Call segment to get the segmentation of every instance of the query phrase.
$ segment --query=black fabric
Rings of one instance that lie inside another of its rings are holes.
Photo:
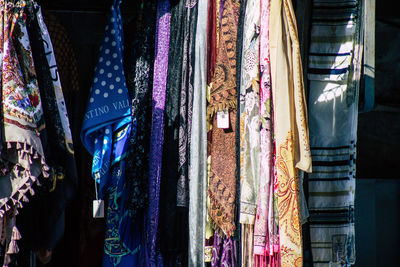
[[[125,69],[127,80],[127,85],[131,99],[133,99],[132,108],[133,123],[138,125],[131,129],[137,129],[136,134],[131,134],[128,147],[128,154],[126,162],[126,179],[131,192],[130,197],[129,206],[132,222],[142,215],[148,199],[148,174],[150,142],[152,103],[153,71],[155,32],[155,26],[156,6],[154,1],[146,1],[140,14],[140,18],[134,21],[130,28],[134,31],[133,38],[127,37]],[[135,27],[140,29],[135,32]],[[133,31],[125,31],[131,34]]]
[[[184,250],[185,238],[187,239],[187,231],[183,228],[179,229],[178,224],[187,228],[188,212],[187,208],[177,208],[177,185],[179,174],[178,168],[179,160],[179,125],[180,99],[182,75],[184,32],[183,27],[183,23],[186,17],[185,0],[171,1],[170,43],[169,50],[169,58],[165,111],[165,122],[162,171],[160,193],[160,217],[159,225],[160,247],[164,260],[165,266],[182,266],[187,265],[187,261],[182,259],[180,252]]]
[[[50,69],[46,57],[44,48],[44,44],[36,15],[37,10],[30,1],[26,7],[27,13],[27,28],[33,55],[40,93],[46,127],[40,133],[41,138],[47,164],[50,166],[50,179],[40,179],[44,186],[35,188],[36,195],[32,198],[31,202],[22,209],[21,214],[17,219],[17,225],[21,232],[25,246],[34,251],[42,248],[53,249],[63,236],[65,224],[64,217],[64,212],[67,205],[73,198],[75,192],[76,180],[77,175],[75,161],[73,155],[67,151],[64,134],[58,109]]]

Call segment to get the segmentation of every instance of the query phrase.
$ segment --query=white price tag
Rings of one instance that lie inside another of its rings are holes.
[[[228,110],[224,110],[222,111],[218,111],[217,114],[217,126],[218,128],[227,129],[229,128],[229,114]]]
[[[102,200],[94,200],[93,203],[93,218],[104,218],[104,201]]]

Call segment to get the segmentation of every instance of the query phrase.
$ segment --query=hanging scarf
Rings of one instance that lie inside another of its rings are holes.
[[[268,258],[272,256],[274,252],[273,247],[273,210],[273,188],[274,183],[273,179],[274,167],[273,169],[272,124],[273,113],[272,108],[270,66],[268,30],[269,30],[269,1],[261,0],[261,7],[260,32],[260,69],[261,73],[260,82],[260,115],[261,119],[260,138],[260,189],[258,198],[257,213],[254,228],[254,250],[256,266],[266,267],[269,262]]]
[[[193,107],[193,84],[194,74],[193,70],[194,66],[194,48],[198,5],[197,4],[197,0],[186,0],[186,17],[183,26],[184,35],[183,52],[182,77],[180,97],[179,135],[179,163],[178,170],[179,174],[177,190],[177,206],[188,207],[189,200],[188,169],[190,154],[189,154],[191,131],[191,127]]]
[[[150,144],[150,137],[149,133],[151,128],[151,107],[152,81],[154,49],[155,18],[156,8],[155,4],[151,1],[146,1],[143,6],[141,23],[140,28],[129,48],[127,63],[127,82],[130,95],[133,100],[132,105],[134,113],[132,116],[138,126],[135,137],[132,134],[128,147],[129,151],[129,155],[127,159],[127,180],[131,189],[130,201],[127,205],[130,207],[132,220],[136,220],[138,213],[142,211],[147,202],[148,186],[148,168]]]
[[[24,246],[34,251],[54,248],[64,233],[64,212],[67,205],[73,197],[77,178],[76,167],[73,152],[72,139],[67,112],[60,82],[58,78],[57,66],[51,41],[41,13],[40,6],[28,1],[26,8],[28,30],[43,107],[46,126],[41,132],[41,137],[45,155],[49,160],[51,179],[41,187],[36,189],[37,194],[23,210],[21,220],[17,221],[19,230],[24,237]]]
[[[21,1],[14,4],[1,2],[1,21],[2,25],[0,58],[2,65],[2,95],[3,135],[4,141],[7,145],[7,150],[2,152],[2,179],[0,179],[0,217],[13,206],[22,207],[21,201],[27,201],[26,193],[30,191],[33,195],[32,185],[41,173],[45,177],[49,176],[47,172],[49,169],[44,161],[44,152],[39,135],[39,131],[44,128],[43,113],[38,85],[26,25],[25,2]]]
[[[175,63],[168,65],[167,88],[166,95],[164,140],[163,153],[162,175],[160,195],[160,221],[159,226],[161,250],[164,260],[165,266],[175,266],[186,262],[188,235],[188,209],[185,207],[177,207],[177,196],[179,173],[178,169],[179,163],[179,146],[180,100],[182,85],[182,75],[184,48],[184,30],[183,26],[188,9],[185,8],[186,4],[186,0],[175,1],[171,8],[170,41],[168,62]]]
[[[235,175],[236,167],[235,134],[236,124],[236,108],[237,104],[236,95],[236,38],[240,3],[231,0],[227,0],[224,4],[223,14],[221,19],[220,38],[216,63],[216,68],[210,93],[210,102],[207,108],[207,114],[209,119],[213,125],[212,131],[211,152],[211,166],[208,193],[211,202],[209,212],[211,217],[214,222],[228,237],[232,235],[235,228],[235,222],[234,218],[235,212],[236,179]],[[218,110],[229,110],[230,129],[226,131],[217,127],[217,117],[214,115]]]
[[[125,159],[128,141],[132,129],[133,137],[136,129],[131,125],[131,106],[125,80],[122,58],[123,54],[122,23],[120,8],[121,1],[115,1],[111,8],[111,13],[106,29],[104,40],[100,50],[100,55],[95,72],[95,78],[90,93],[89,101],[83,123],[81,134],[82,142],[93,156],[92,174],[99,186],[99,194],[101,198],[108,195],[108,204],[103,266],[125,266],[129,263],[134,264],[137,260],[138,242],[137,227],[138,223],[132,222],[127,204],[130,199],[130,188],[125,185]]]
[[[145,266],[159,266],[161,261],[158,257],[159,248],[157,242],[157,233],[159,217],[159,197],[161,178],[162,154],[164,131],[164,120],[165,100],[167,77],[169,40],[170,26],[170,13],[169,0],[159,0],[157,10],[155,50],[153,89],[152,123],[151,130],[149,160],[149,205],[147,210],[146,219],[147,224],[145,240],[146,240],[146,261]]]
[[[205,262],[204,253],[206,222],[207,170],[207,143],[206,110],[206,88],[207,84],[206,77],[207,29],[207,16],[208,0],[199,0],[198,5],[198,16],[197,20],[195,49],[194,54],[195,58],[193,91],[193,106],[192,129],[190,148],[189,186],[189,266],[204,266]]]
[[[240,222],[242,225],[242,266],[253,266],[253,231],[259,187],[259,172],[260,168],[259,161],[260,138],[259,93],[259,39],[260,1],[248,0],[246,8],[246,13],[244,21],[244,31],[240,88],[240,146],[241,150],[240,155],[240,182],[241,186],[240,209]]]
[[[308,67],[309,91],[308,98],[311,153],[313,162],[313,173],[308,175],[308,195],[311,249],[314,266],[349,266],[355,264],[355,237],[354,214],[357,130],[359,85],[362,56],[362,26],[363,20],[360,16],[363,8],[361,1],[351,0],[332,2],[314,1],[312,19]],[[333,12],[333,5],[342,12]],[[324,247],[319,246],[323,241]]]
[[[297,34],[297,28],[291,1],[287,0],[272,0],[270,8],[270,29],[269,33],[271,62],[271,76],[273,96],[274,124],[274,129],[276,144],[276,153],[277,203],[279,218],[279,231],[281,266],[303,266],[301,224],[299,210],[300,206],[298,169],[311,172],[311,162],[309,146],[307,122],[299,44]]]
[[[16,241],[21,238],[16,226],[15,215],[19,214],[16,209],[22,207],[22,202],[28,202],[27,193],[34,194],[33,185],[41,174],[47,178],[49,169],[44,160],[45,156],[39,133],[44,127],[43,112],[41,101],[27,28],[25,1],[20,1],[16,3],[0,1],[0,20],[2,32],[0,34],[0,53],[2,88],[2,104],[3,140],[7,145],[7,150],[1,153],[1,164],[2,176],[0,180],[0,219],[4,222],[0,230],[2,232],[1,243],[3,247],[4,263],[6,267],[11,261],[11,255],[18,252]]]

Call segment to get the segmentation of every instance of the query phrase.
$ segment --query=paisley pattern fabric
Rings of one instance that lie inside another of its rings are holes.
[[[177,205],[183,207],[188,207],[189,199],[188,168],[189,168],[190,148],[191,126],[193,107],[193,88],[194,70],[193,72],[194,64],[194,49],[198,6],[197,5],[197,0],[186,0],[186,16],[183,27],[184,31],[182,75],[180,98],[179,134],[179,163],[178,168],[179,174],[177,190]]]
[[[207,111],[208,118],[211,119],[216,112],[222,110],[232,110],[237,107],[236,92],[236,43],[238,22],[240,3],[236,0],[229,0],[224,2],[223,12],[221,16],[221,25],[219,35],[220,38],[218,46],[215,71],[212,82],[213,84],[210,90],[210,101]]]
[[[211,166],[208,193],[210,200],[209,214],[214,222],[228,237],[232,235],[235,228],[235,220],[236,176],[235,177],[236,167],[235,134],[236,124],[236,109],[237,105],[236,92],[236,40],[240,3],[235,1],[227,0],[224,4],[223,13],[221,19],[220,38],[217,56],[215,73],[213,78],[213,82],[210,92],[210,102],[207,108],[208,119],[212,122],[211,159]],[[217,117],[214,115],[216,111],[225,109],[229,110],[230,129],[226,130],[217,128]]]
[[[303,266],[302,251],[302,237],[299,213],[300,204],[299,197],[299,184],[298,168],[304,171],[311,172],[311,158],[309,145],[305,99],[304,95],[303,80],[296,22],[292,5],[290,0],[272,0],[270,8],[270,29],[269,34],[270,38],[271,78],[272,82],[274,121],[274,129],[276,144],[277,205],[279,218],[279,233],[281,266]],[[291,60],[283,60],[287,57]]]
[[[214,235],[214,239],[212,253],[212,260],[211,265],[212,267],[227,266],[231,267],[236,266],[237,259],[235,242],[234,242],[232,238],[228,238],[221,235],[217,230]]]

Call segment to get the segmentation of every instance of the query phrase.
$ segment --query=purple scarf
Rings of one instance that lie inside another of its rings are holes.
[[[160,185],[164,130],[164,115],[167,77],[170,25],[170,13],[169,0],[158,0],[157,14],[156,37],[153,87],[152,123],[149,160],[149,203],[146,218],[146,249],[145,266],[161,266],[163,261],[157,258],[157,251],[159,251],[157,244],[157,233],[159,217],[159,199]]]

